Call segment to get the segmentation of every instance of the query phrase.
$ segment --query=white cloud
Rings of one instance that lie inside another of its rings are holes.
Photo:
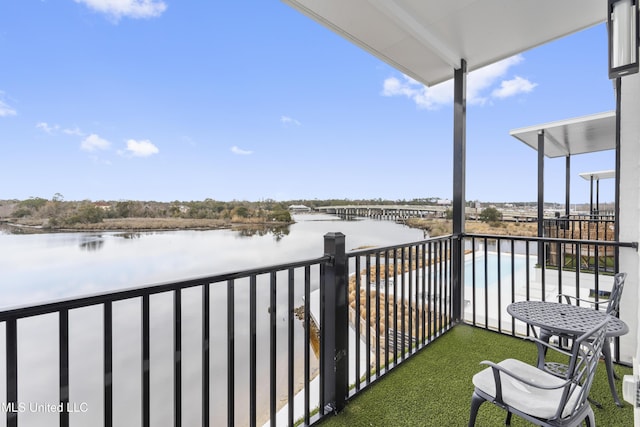
[[[232,146],[230,149],[232,153],[239,155],[250,155],[254,152],[253,151],[245,150],[240,148],[236,146]]]
[[[538,84],[530,82],[530,81],[519,76],[516,76],[514,79],[502,81],[500,88],[492,90],[492,96],[496,98],[504,98],[516,95],[520,93],[528,93],[532,91]]]
[[[45,122],[40,122],[36,124],[36,127],[46,133],[51,134],[60,128],[58,125],[52,125],[52,126]]]
[[[519,77],[509,80],[500,80],[508,73],[509,69],[523,61],[523,57],[519,54],[471,72],[467,78],[467,102],[472,105],[483,105],[496,98],[501,99],[521,93],[527,93],[532,91],[536,84]],[[382,95],[387,96],[404,96],[414,101],[419,108],[436,109],[453,101],[453,84],[452,80],[430,87],[426,86],[403,74],[403,80],[393,77],[388,78],[384,81]],[[499,82],[500,87],[490,91]]]
[[[166,10],[167,6],[162,0],[74,0],[78,3],[81,3],[98,12],[108,15],[117,21],[122,17],[136,18],[151,18],[160,16]]]
[[[91,134],[84,139],[81,143],[81,150],[92,152],[98,150],[105,150],[109,148],[111,144],[110,142],[100,137],[96,134]]]
[[[299,126],[302,124],[299,121],[288,116],[284,116],[283,114],[280,119],[281,123],[285,124],[283,125],[289,125],[291,124]]]
[[[74,129],[69,128],[63,129],[63,132],[68,135],[83,136],[84,136],[84,133],[77,127],[73,128]]]
[[[11,107],[3,101],[0,98],[0,117],[6,117],[18,115],[15,109]],[[0,91],[0,95],[2,94]]]
[[[154,145],[151,141],[147,140],[136,141],[136,140],[131,139],[127,141],[127,147],[126,149],[129,154],[135,157],[147,157],[159,153],[158,147]]]

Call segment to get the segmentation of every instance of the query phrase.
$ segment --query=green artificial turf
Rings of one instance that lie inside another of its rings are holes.
[[[351,400],[340,414],[328,417],[319,424],[323,427],[390,426],[466,426],[468,422],[471,396],[473,389],[471,377],[484,368],[478,363],[483,360],[499,361],[508,358],[516,358],[534,365],[536,357],[535,343],[460,324],[425,349],[392,371],[380,380]],[[590,395],[594,399],[602,403],[603,408],[599,409],[592,405],[598,426],[613,427],[633,427],[633,408],[626,402],[624,408],[618,408],[614,403],[608,386],[605,366],[601,361]],[[506,412],[492,404],[485,402],[480,408],[476,423],[476,427],[503,426]],[[511,425],[515,427],[533,425],[513,415]],[[619,377],[632,372],[630,368],[615,365],[615,370]],[[620,379],[617,383],[619,396],[622,397]]]

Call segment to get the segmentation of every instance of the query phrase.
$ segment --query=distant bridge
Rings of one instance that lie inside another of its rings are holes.
[[[345,205],[341,206],[329,206],[316,208],[316,210],[322,212],[348,218],[353,217],[368,217],[376,219],[397,220],[405,219],[413,217],[424,218],[431,217],[444,218],[447,210],[448,206],[429,205],[425,206],[409,205]]]
[[[344,205],[340,206],[326,206],[314,208],[316,211],[339,216],[344,218],[363,217],[367,217],[376,219],[395,220],[402,220],[410,218],[445,218],[446,212],[452,207],[441,205]],[[507,221],[526,222],[533,222],[537,220],[537,212],[533,210],[529,211],[504,210],[503,213],[503,220]],[[466,217],[469,219],[477,219],[483,209],[478,208],[466,207]]]

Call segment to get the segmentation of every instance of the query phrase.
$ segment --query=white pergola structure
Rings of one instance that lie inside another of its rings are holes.
[[[599,204],[599,184],[600,180],[605,179],[609,179],[616,178],[615,170],[605,170],[607,171],[584,172],[579,174],[579,176],[586,180],[590,182],[590,213],[593,214],[600,211]],[[594,198],[593,200],[594,192],[594,181],[596,184],[596,193],[595,211],[594,208]]]
[[[464,233],[466,131],[466,76],[468,72],[586,28],[606,22],[608,8],[606,0],[446,0],[282,0],[307,16],[416,80],[429,86],[454,78],[453,191],[454,234]],[[620,78],[616,78],[616,139],[620,164],[620,239],[626,241],[640,241],[640,196],[640,121],[636,119],[640,113],[640,73],[624,77],[624,90]],[[640,276],[640,258],[631,248],[620,253],[621,269],[629,274],[626,280],[633,285],[626,287],[621,311],[631,330],[621,346],[621,359],[629,361],[635,353],[638,340],[638,323],[640,297],[637,286]],[[460,247],[453,254],[453,289],[461,289],[462,271],[454,263],[462,261]],[[462,294],[452,295],[460,305]]]
[[[565,214],[569,216],[570,194],[571,156],[575,155],[616,149],[616,111],[607,112],[589,115],[511,130],[509,134],[538,152],[538,221],[539,237],[541,235],[543,216],[544,190],[544,157],[551,158],[566,157],[565,202]]]

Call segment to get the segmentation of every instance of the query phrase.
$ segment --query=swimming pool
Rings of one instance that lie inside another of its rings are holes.
[[[497,288],[499,276],[502,287],[511,286],[512,266],[512,253],[501,253],[499,257],[497,252],[487,252],[486,267],[487,270],[486,279],[488,283],[487,289],[493,289]],[[475,254],[475,288],[485,288],[485,253]],[[513,264],[514,276],[516,283],[526,279],[526,256],[522,255],[513,255]],[[464,273],[465,287],[471,289],[474,284],[473,260],[469,254],[465,260],[465,269]],[[498,270],[498,259],[500,259],[500,270]]]

